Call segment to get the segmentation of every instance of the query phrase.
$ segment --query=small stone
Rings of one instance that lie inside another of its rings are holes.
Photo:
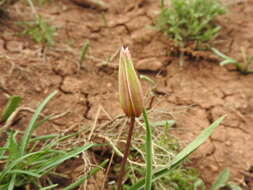
[[[154,72],[158,71],[162,68],[163,64],[155,58],[145,58],[147,59],[143,59],[137,62],[135,66],[136,69],[140,71],[150,71]]]
[[[232,145],[231,141],[226,141],[225,144],[226,146],[230,147]]]
[[[61,90],[65,92],[66,93],[72,93],[76,92],[80,90],[80,88],[82,81],[79,80],[71,77],[66,77],[63,82],[62,87],[61,85]]]
[[[65,76],[74,74],[76,71],[76,65],[72,63],[68,62],[64,62],[60,61],[61,62],[57,62],[53,64],[53,71],[57,74],[61,76]]]
[[[157,31],[143,27],[144,28],[138,29],[140,30],[135,30],[135,31],[131,33],[131,39],[136,42],[141,43],[147,43],[151,42],[154,37],[157,33]]]
[[[11,52],[17,52],[15,53],[20,52],[23,50],[23,44],[21,42],[15,41],[9,41],[6,45],[7,50]]]
[[[108,8],[108,6],[104,1],[100,0],[71,0],[75,3],[82,6],[91,6],[89,7],[95,8],[101,10],[107,10]]]
[[[215,165],[212,164],[209,166],[212,172],[216,172],[219,171],[219,167]]]

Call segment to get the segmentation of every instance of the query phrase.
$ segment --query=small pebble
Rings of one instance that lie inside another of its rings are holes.
[[[20,52],[23,50],[23,44],[21,42],[17,41],[8,41],[6,45],[7,50],[11,52],[17,52],[15,53]]]
[[[147,59],[143,59],[137,62],[135,66],[136,69],[140,71],[150,71],[154,72],[158,71],[162,68],[163,64],[155,58],[145,58]]]

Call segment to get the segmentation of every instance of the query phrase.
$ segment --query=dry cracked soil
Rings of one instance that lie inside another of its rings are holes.
[[[129,46],[135,64],[138,71],[155,81],[156,85],[152,90],[147,83],[143,82],[145,92],[152,92],[152,96],[147,97],[146,104],[151,109],[160,111],[152,113],[151,118],[156,121],[170,117],[176,120],[176,130],[172,132],[180,139],[183,147],[190,142],[205,128],[222,115],[227,115],[226,119],[217,129],[210,139],[192,155],[193,166],[197,168],[205,182],[212,183],[216,175],[227,166],[231,172],[232,180],[250,187],[249,173],[253,163],[253,130],[251,129],[253,120],[253,75],[243,75],[229,67],[225,68],[218,65],[219,61],[209,52],[188,52],[185,57],[185,63],[183,67],[179,67],[179,59],[171,53],[173,49],[173,42],[161,33],[151,28],[159,10],[159,1],[133,1],[105,0],[108,6],[106,10],[97,7],[83,6],[78,5],[69,0],[56,1],[37,8],[37,11],[57,29],[54,45],[48,49],[34,43],[29,37],[18,35],[22,30],[17,22],[32,19],[33,16],[29,6],[20,1],[8,8],[8,15],[3,17],[0,22],[0,109],[6,104],[8,95],[19,95],[23,97],[23,106],[35,109],[39,101],[43,100],[53,90],[59,90],[57,97],[52,100],[44,111],[44,114],[55,113],[59,116],[36,133],[47,134],[56,131],[75,131],[83,125],[93,126],[95,120],[98,126],[110,122],[122,114],[118,101],[117,82],[118,51],[122,45]],[[215,47],[230,56],[240,58],[240,48],[244,47],[249,53],[253,54],[253,1],[249,0],[233,1],[227,14],[217,20],[222,27],[220,34],[213,43]],[[64,171],[73,179],[77,178],[83,169],[81,160],[75,164],[67,163],[59,169]],[[95,179],[91,179],[87,186],[89,190],[100,189],[104,176],[103,172],[99,172]],[[83,64],[80,68],[78,62],[81,48],[85,40],[89,40],[89,51]],[[18,123],[14,127],[23,128],[31,115],[30,111],[20,114]],[[93,163],[97,162],[95,154],[97,150],[89,153]],[[103,131],[94,129],[94,133],[104,135]]]

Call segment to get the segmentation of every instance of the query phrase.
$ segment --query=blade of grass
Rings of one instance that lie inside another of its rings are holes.
[[[16,174],[14,174],[11,179],[11,181],[10,181],[8,186],[8,190],[13,190],[15,185],[16,178]]]
[[[146,128],[146,141],[145,139],[146,145],[145,144],[146,154],[146,167],[145,184],[145,190],[151,190],[152,184],[152,152],[152,130],[148,120],[147,114],[145,109],[144,108],[143,115],[144,121]]]
[[[51,189],[58,186],[58,184],[54,184],[52,185],[38,189],[41,190],[46,190]]]
[[[42,176],[38,174],[30,171],[26,171],[17,169],[13,169],[15,170],[12,170],[6,174],[24,174],[30,176],[31,176],[38,178]]]
[[[80,177],[79,179],[70,185],[62,189],[63,190],[70,190],[75,188],[82,184],[85,180],[94,175],[100,170],[107,164],[109,160],[108,159],[104,161],[100,164],[100,165],[93,169],[89,172],[88,171],[88,175]]]
[[[20,104],[22,100],[23,99],[19,96],[11,96],[8,101],[8,102],[3,111],[1,115],[1,119],[0,120],[4,122],[5,122],[16,109]]]
[[[213,184],[210,189],[211,190],[219,190],[221,187],[225,185],[229,178],[229,171],[226,167],[218,176]]]
[[[90,143],[88,144],[87,144],[81,147],[79,147],[69,152],[65,155],[61,155],[53,160],[54,161],[48,162],[47,162],[45,166],[38,170],[38,173],[42,173],[47,170],[54,167],[71,158],[76,156],[81,153],[87,150],[96,144]]]
[[[27,154],[17,159],[12,162],[5,168],[4,169],[0,175],[0,181],[2,181],[4,177],[5,177],[7,173],[11,171],[13,168],[24,160],[28,158],[36,155],[40,155],[44,154],[45,150],[44,152],[40,151],[41,152],[35,152]]]
[[[80,68],[84,67],[83,66],[83,63],[86,57],[87,51],[88,53],[89,45],[89,41],[87,40],[86,39],[82,47],[80,55],[79,62],[78,63]]]
[[[32,118],[29,123],[27,128],[26,129],[23,137],[22,137],[20,149],[21,149],[21,155],[24,155],[28,142],[32,133],[37,120],[41,112],[51,98],[53,98],[57,93],[57,91],[55,91],[49,95],[39,106],[36,110],[32,117]]]
[[[171,127],[171,126],[175,125],[176,121],[174,120],[160,120],[162,121],[153,122],[149,124],[153,127],[162,126],[166,126],[167,125]]]
[[[58,134],[51,134],[49,135],[42,136],[36,137],[31,139],[30,142],[39,141],[51,139],[61,136]]]
[[[167,174],[167,173],[171,171],[169,170],[175,168],[180,162],[188,156],[195,150],[204,142],[208,139],[209,136],[213,133],[215,129],[223,120],[226,116],[222,116],[213,123],[207,128],[203,130],[199,136],[192,142],[187,146],[173,159],[170,167],[169,168],[165,168],[158,171],[153,174],[152,181],[154,181],[158,179]],[[127,189],[130,190],[137,190],[143,188],[143,187],[145,183],[145,179],[142,179]]]
[[[242,188],[237,185],[233,184],[228,184],[227,186],[232,190],[242,190]]]

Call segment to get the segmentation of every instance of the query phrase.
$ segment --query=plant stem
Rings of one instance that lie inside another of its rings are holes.
[[[152,184],[152,147],[152,130],[148,120],[147,114],[145,109],[144,108],[143,115],[144,121],[146,129],[146,143],[145,147],[146,151],[146,167],[145,184],[145,190],[151,190]]]
[[[122,183],[125,172],[125,166],[128,156],[130,148],[131,142],[133,131],[135,121],[135,117],[133,117],[135,116],[131,117],[130,126],[128,133],[127,142],[125,149],[124,155],[122,160],[121,163],[120,171],[119,176],[117,183],[117,190],[121,190],[123,189],[122,187]]]

